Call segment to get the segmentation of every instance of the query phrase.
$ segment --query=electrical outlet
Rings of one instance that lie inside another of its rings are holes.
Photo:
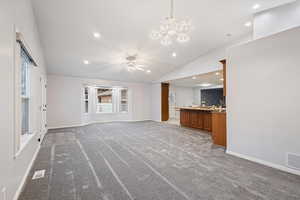
[[[6,188],[4,187],[3,187],[1,192],[2,194],[1,193],[3,200],[7,200]]]

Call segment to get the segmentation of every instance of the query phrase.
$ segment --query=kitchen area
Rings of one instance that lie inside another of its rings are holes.
[[[211,135],[214,144],[226,147],[226,82],[224,74],[226,71],[226,62],[223,62],[224,68],[220,70],[194,76],[169,81],[168,90],[168,109],[169,117],[166,123],[175,124],[184,127],[196,129]]]

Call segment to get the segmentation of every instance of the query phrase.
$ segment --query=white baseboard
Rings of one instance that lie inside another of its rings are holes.
[[[276,164],[266,161],[249,156],[248,156],[234,152],[230,151],[227,150],[226,153],[234,156],[248,160],[254,162],[270,167],[286,172],[293,174],[298,175],[300,176],[300,171],[294,169],[288,168],[288,167]]]
[[[75,125],[66,125],[60,126],[48,127],[48,130],[55,129],[67,128],[80,127],[84,125],[82,124],[79,124]]]
[[[153,121],[151,120],[146,119],[144,120],[117,120],[103,121],[94,121],[87,123],[86,124],[86,125],[100,123],[104,123],[119,122],[138,122],[149,121]]]
[[[13,200],[18,200],[19,197],[25,185],[27,178],[28,177],[32,167],[34,163],[34,161],[35,161],[41,146],[39,145],[41,144],[39,144],[34,154],[32,159],[29,164],[25,173],[17,190],[13,198]]]
[[[119,122],[135,122],[150,121],[154,121],[150,119],[145,119],[143,120],[118,120],[102,121],[93,121],[85,123],[73,125],[58,126],[56,127],[48,127],[48,130],[51,129],[69,128],[81,127],[84,126],[92,124],[100,123],[104,123]]]

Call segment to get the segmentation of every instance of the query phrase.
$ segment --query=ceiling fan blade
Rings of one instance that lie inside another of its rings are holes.
[[[136,69],[141,71],[145,71],[145,69],[139,66],[136,66]]]

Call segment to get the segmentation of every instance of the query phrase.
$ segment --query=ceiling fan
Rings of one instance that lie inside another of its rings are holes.
[[[149,73],[152,71],[146,69],[147,67],[146,65],[142,64],[141,63],[138,59],[138,58],[137,54],[133,55],[130,55],[126,57],[126,61],[127,62],[123,63],[127,65],[127,68],[129,72],[135,71],[139,70],[137,71],[143,71],[147,73]]]

